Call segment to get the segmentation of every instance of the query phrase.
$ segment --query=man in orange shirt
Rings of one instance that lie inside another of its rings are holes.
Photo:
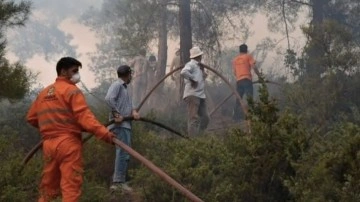
[[[41,91],[36,99],[33,103],[27,115],[27,121],[33,126],[39,129],[43,140],[43,153],[44,165],[40,187],[40,197],[39,202],[47,202],[52,200],[61,194],[63,202],[77,202],[81,194],[81,187],[83,180],[82,139],[81,132],[86,131],[92,133],[99,139],[111,143],[115,135],[100,123],[97,120],[86,104],[85,98],[81,91],[75,84],[80,81],[79,67],[81,69],[81,63],[75,59],[70,57],[60,58],[56,66],[57,77],[55,82]]]
[[[240,54],[236,57],[234,58],[233,63],[233,71],[236,77],[237,83],[237,90],[242,99],[244,95],[244,93],[247,97],[253,97],[253,91],[252,78],[251,69],[253,69],[255,73],[260,77],[260,73],[258,69],[256,68],[255,63],[256,63],[253,57],[249,54],[248,53],[248,48],[246,44],[243,44],[239,46],[239,50]],[[238,100],[236,100],[233,117],[234,120],[240,120],[241,116],[240,105]]]

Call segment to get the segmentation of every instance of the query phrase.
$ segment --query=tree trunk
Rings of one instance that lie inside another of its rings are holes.
[[[313,16],[311,24],[312,28],[311,39],[308,52],[308,59],[306,72],[309,77],[316,79],[320,78],[321,73],[323,73],[325,69],[323,62],[322,63],[325,53],[324,47],[322,46],[323,36],[323,30],[322,28],[324,20],[324,11],[326,3],[327,5],[327,0],[313,0],[312,3],[312,10]]]
[[[164,0],[164,5],[160,11],[160,23],[158,33],[159,33],[158,50],[158,62],[159,74],[157,75],[158,79],[163,77],[164,76],[166,72],[167,54],[167,48],[168,50],[167,43],[167,38],[168,34],[167,27],[167,11],[166,4],[167,0]]]
[[[191,15],[190,0],[179,0],[180,7],[179,11],[180,41],[180,56],[181,64],[184,64],[190,61],[190,54],[189,50],[192,48],[192,38],[191,19]],[[179,91],[180,99],[181,101],[182,97],[184,89],[184,80],[181,76],[180,79],[180,84]]]
[[[192,38],[191,19],[190,0],[179,0],[180,7],[179,11],[180,39],[181,63],[184,64],[190,60],[190,55],[189,51],[192,47]]]

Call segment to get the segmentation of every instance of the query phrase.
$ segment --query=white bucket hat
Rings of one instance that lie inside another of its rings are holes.
[[[200,49],[199,47],[194,47],[190,49],[190,58],[192,59],[197,57],[201,55],[203,55],[203,53]]]

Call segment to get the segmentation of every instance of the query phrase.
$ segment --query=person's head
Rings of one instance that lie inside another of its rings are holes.
[[[127,65],[122,65],[118,67],[117,72],[118,78],[120,78],[127,84],[129,84],[131,82],[132,76],[132,72],[131,68]]]
[[[149,56],[149,59],[147,59],[151,62],[155,62],[156,61],[156,57],[153,55]]]
[[[248,51],[248,46],[245,44],[243,44],[239,46],[239,52],[242,53],[247,53]]]
[[[199,62],[201,61],[203,53],[199,47],[194,47],[190,49],[190,58],[195,60]]]
[[[81,62],[71,57],[62,57],[57,63],[56,67],[57,75],[68,79],[74,83],[78,83],[80,80],[79,68],[83,67],[82,66]]]
[[[146,56],[146,50],[145,49],[141,49],[139,52],[140,55],[142,56]]]

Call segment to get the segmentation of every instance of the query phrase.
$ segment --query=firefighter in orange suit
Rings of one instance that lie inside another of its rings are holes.
[[[79,68],[81,68],[81,63],[75,59],[70,57],[64,57],[59,60],[56,66],[57,77],[55,82],[40,92],[37,98],[32,105],[27,115],[27,121],[33,126],[39,129],[43,140],[43,153],[44,165],[40,187],[40,197],[39,202],[47,202],[61,195],[63,202],[74,202],[78,201],[81,194],[81,187],[83,180],[83,172],[82,147],[81,132],[86,131],[94,134],[97,138],[110,143],[115,136],[105,127],[99,123],[87,105],[83,94],[75,84],[80,81]]]

